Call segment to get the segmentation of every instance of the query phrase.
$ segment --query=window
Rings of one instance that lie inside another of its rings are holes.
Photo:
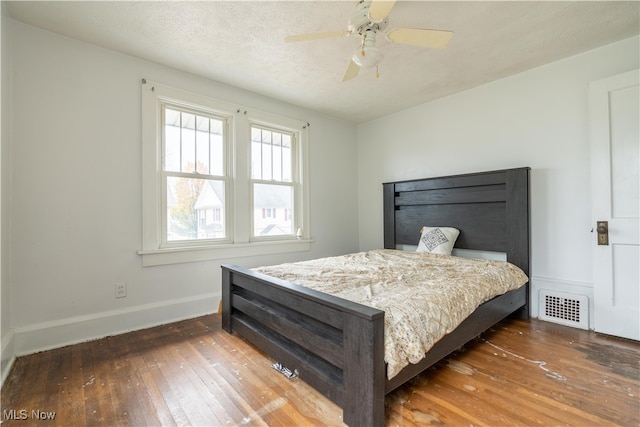
[[[277,210],[295,212],[295,189],[293,165],[293,147],[295,138],[293,134],[259,126],[251,126],[251,177],[253,224],[253,238],[263,238],[277,236],[294,236],[296,223],[294,215],[277,215]]]
[[[307,165],[308,124],[283,117],[230,104],[201,95],[187,92],[143,80],[142,90],[143,246],[139,253],[143,258],[143,265],[152,265],[306,250],[310,250]]]
[[[203,111],[188,110],[182,107],[161,103],[162,147],[162,180],[163,198],[162,239],[164,246],[181,245],[194,241],[219,240],[223,241],[228,237],[223,215],[214,215],[215,210],[219,213],[225,211],[228,182],[225,157],[227,150],[226,120]]]

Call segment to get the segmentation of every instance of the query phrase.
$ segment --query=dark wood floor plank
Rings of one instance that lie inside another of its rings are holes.
[[[2,426],[83,426],[87,425],[150,426],[190,425],[203,426],[291,426],[342,425],[341,409],[299,379],[288,379],[271,368],[272,360],[245,341],[221,330],[219,314],[194,319],[18,358],[1,391]],[[640,426],[640,344],[537,320],[524,321],[508,319],[386,397],[386,424],[390,426],[483,426],[507,425],[530,426],[566,425],[581,426]],[[56,418],[47,422],[11,419],[12,409],[42,410],[56,412]]]
[[[158,359],[162,364],[162,369],[165,374],[171,389],[171,394],[166,396],[164,400],[170,399],[168,405],[173,408],[180,407],[188,425],[223,425],[222,421],[215,418],[210,412],[208,405],[201,399],[200,394],[202,390],[197,383],[198,380],[193,378],[193,372],[185,364],[183,359],[178,353],[177,346],[173,345],[165,344],[164,350]]]
[[[551,417],[535,403],[517,401],[517,405],[512,404],[514,394],[504,392],[505,387],[503,383],[496,378],[480,371],[475,370],[467,357],[463,356],[455,360],[450,359],[445,371],[435,380],[435,384],[440,385],[443,390],[448,390],[449,396],[443,393],[442,397],[460,404],[466,408],[473,408],[473,413],[478,414],[484,424],[493,425],[501,425],[512,423],[523,425],[529,424],[540,425],[553,425],[558,424],[558,420]]]
[[[81,426],[87,424],[85,408],[84,391],[83,387],[84,383],[83,378],[84,376],[82,368],[82,345],[76,345],[69,348],[60,349],[63,351],[68,349],[71,353],[62,352],[60,356],[65,357],[71,356],[71,370],[67,372],[58,374],[64,378],[69,378],[69,387],[66,394],[65,401],[71,405],[72,418],[66,419],[56,415],[56,425],[62,425],[66,421],[71,425]]]
[[[571,364],[563,364],[561,359],[553,359],[553,355],[548,355],[543,358],[539,357],[541,351],[532,351],[529,355],[532,359],[523,360],[516,357],[521,355],[512,355],[503,353],[501,349],[484,346],[477,346],[468,356],[469,363],[476,365],[499,366],[492,371],[488,370],[489,375],[500,376],[503,383],[502,389],[508,391],[511,396],[518,396],[517,401],[524,406],[531,407],[531,411],[526,411],[533,415],[543,413],[555,420],[554,424],[564,424],[589,425],[595,423],[599,425],[606,425],[611,418],[602,416],[596,411],[589,412],[582,409],[585,401],[593,400],[593,376],[588,382],[584,381],[585,376],[580,370],[575,368],[576,360]],[[543,366],[551,372],[545,372],[536,362],[543,362],[551,356],[554,361]],[[493,363],[489,362],[492,356],[501,361]],[[585,397],[585,390],[589,393]]]
[[[639,411],[638,400],[630,399],[640,394],[638,375],[622,376],[606,366],[600,365],[583,355],[575,352],[573,342],[571,341],[572,348],[560,346],[556,343],[550,344],[551,350],[538,348],[525,351],[529,356],[537,361],[553,361],[543,366],[547,369],[562,376],[565,380],[559,380],[553,390],[548,388],[547,394],[554,397],[555,401],[563,404],[564,412],[574,413],[568,420],[579,421],[580,416],[575,409],[587,405],[598,394],[606,401],[611,400],[608,405],[597,405],[591,408],[589,412],[581,411],[586,423],[599,422],[597,423],[618,422],[627,423],[636,420]],[[532,361],[528,361],[529,365],[528,375],[521,375],[520,385],[529,390],[545,389],[545,378],[540,376],[531,371]],[[487,348],[479,348],[473,353],[473,357],[478,357],[483,354],[487,356]],[[503,363],[499,372],[504,375],[509,368],[510,363]],[[498,356],[507,359],[515,357],[509,354],[502,354]],[[624,420],[625,414],[635,414],[632,419]],[[628,359],[632,357],[627,349],[624,357]],[[509,350],[508,344],[504,344],[503,349]],[[546,374],[553,380],[555,375]],[[493,352],[502,352],[494,348]],[[628,360],[629,365],[634,364]],[[572,352],[566,349],[571,348]]]
[[[174,387],[180,388],[180,385],[171,381],[170,373],[164,368],[166,364],[161,356],[160,352],[152,352],[144,356],[146,363],[150,368],[149,373],[155,386],[162,397],[162,401],[155,402],[156,407],[166,408],[168,415],[164,415],[171,420],[167,425],[189,425],[188,418],[175,393]]]
[[[103,377],[102,370],[94,362],[94,355],[92,351],[90,343],[80,344],[81,350],[82,369],[83,375],[82,380],[83,382],[82,387],[84,396],[85,416],[88,426],[100,426],[104,425],[104,419],[111,412],[107,409],[103,415],[100,409],[100,402],[98,386],[96,383],[96,376],[99,384],[108,379]],[[119,400],[113,399],[114,402]]]
[[[248,364],[237,356],[245,357],[244,352],[238,352],[238,347],[247,346],[245,342],[234,337],[217,333],[210,341],[210,346],[201,347],[200,351],[213,369],[210,374],[218,378],[217,383],[225,392],[228,397],[243,414],[242,420],[237,424],[246,423],[257,425],[268,425],[269,418],[264,416],[274,406],[271,402],[278,398],[279,394],[273,390],[274,385],[279,379],[274,377],[272,381],[268,383],[260,382],[254,387],[247,388],[241,381],[241,377],[231,374],[229,370],[240,372],[236,367]],[[253,356],[268,361],[262,354],[253,349]],[[283,424],[282,420],[270,420],[274,423]],[[247,365],[242,368],[251,369]]]
[[[309,387],[299,379],[288,379],[277,371],[271,368],[275,361],[268,358],[243,340],[242,345],[237,345],[234,349],[241,354],[245,363],[241,364],[244,370],[255,374],[263,384],[269,384],[268,388],[269,392],[266,396],[266,402],[263,406],[261,412],[281,406],[289,418],[282,421],[289,425],[299,425],[303,424],[326,425],[332,422],[342,424],[341,416],[332,420],[327,413],[334,413],[339,410],[337,406]],[[321,414],[320,419],[313,419],[312,414]],[[303,395],[304,399],[298,399],[299,395]],[[262,392],[261,399],[266,395]],[[305,389],[300,389],[300,383]]]
[[[51,369],[48,379],[48,389],[49,399],[56,401],[54,403],[50,401],[50,408],[56,408],[56,418],[63,419],[74,419],[81,418],[80,413],[84,414],[83,410],[81,411],[79,406],[73,402],[76,398],[73,394],[71,383],[74,379],[68,374],[74,370],[73,347],[65,347],[63,352],[57,354],[53,357],[56,359],[57,365]]]
[[[235,389],[240,391],[242,398],[248,402],[252,411],[246,415],[247,422],[255,422],[260,420],[270,426],[277,425],[283,426],[294,425],[294,421],[291,417],[289,412],[280,410],[285,402],[279,388],[279,379],[275,378],[273,382],[264,382],[260,375],[260,371],[265,371],[264,367],[249,369],[247,365],[250,360],[246,358],[242,349],[254,350],[244,341],[228,335],[219,335],[217,340],[221,345],[223,350],[220,354],[220,363],[216,364],[215,369],[228,384]],[[265,390],[271,390],[271,393],[265,393]]]
[[[171,411],[166,402],[164,394],[161,387],[166,384],[161,372],[157,367],[157,363],[153,357],[153,354],[146,354],[141,357],[136,359],[136,366],[140,371],[141,378],[147,391],[147,394],[154,408],[155,413],[160,425],[168,427],[178,425]]]
[[[109,414],[115,413],[116,409],[114,404],[116,400],[112,394],[112,386],[111,367],[113,366],[114,352],[110,345],[111,340],[98,340],[89,343],[90,352],[87,356],[94,360],[92,366],[88,363],[95,375],[88,380],[93,379],[93,384],[84,384],[84,391],[94,392],[98,406],[97,412],[90,415],[94,418],[96,425],[107,425]],[[114,358],[120,358],[119,354]]]
[[[210,352],[210,348],[215,346],[215,343],[210,336],[203,337],[196,343],[187,343],[197,360],[191,365],[194,371],[203,383],[207,385],[211,393],[215,396],[216,412],[220,414],[225,414],[226,419],[225,424],[237,425],[242,423],[252,411],[250,406],[248,405],[233,392],[235,389],[229,386],[225,388],[226,382],[212,366],[218,363],[222,356],[216,351]]]

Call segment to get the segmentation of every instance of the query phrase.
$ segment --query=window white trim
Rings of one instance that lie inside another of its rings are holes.
[[[310,231],[308,169],[309,124],[300,121],[231,104],[143,79],[142,91],[142,248],[137,253],[142,256],[142,264],[146,266],[291,252],[308,251],[312,243]],[[162,210],[163,187],[161,178],[162,170],[162,143],[160,106],[164,103],[190,109],[205,110],[226,119],[229,133],[227,163],[229,182],[226,202],[231,214],[226,216],[228,242],[191,242],[187,245],[166,247],[162,241]],[[302,236],[282,236],[284,238],[252,241],[250,229],[253,215],[250,211],[250,127],[252,123],[285,129],[298,135],[297,163],[300,169],[298,175],[301,197],[297,198],[295,207],[299,213],[296,227],[302,229]]]
[[[310,251],[313,240],[309,239],[298,239],[296,240],[285,240],[261,242],[255,242],[240,244],[215,245],[184,248],[166,248],[155,250],[139,250],[138,254],[142,256],[142,266],[152,266],[191,262],[211,260],[216,260],[247,257],[306,251]]]

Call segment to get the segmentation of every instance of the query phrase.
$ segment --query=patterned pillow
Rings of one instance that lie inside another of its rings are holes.
[[[417,252],[425,252],[449,255],[450,256],[456,240],[459,235],[459,229],[448,227],[426,227],[426,226],[421,229],[421,235],[418,246]]]

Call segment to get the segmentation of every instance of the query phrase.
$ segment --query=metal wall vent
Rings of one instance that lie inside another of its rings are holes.
[[[548,290],[540,290],[539,301],[539,319],[583,329],[589,329],[588,308],[588,298],[583,295],[578,295],[562,293]]]

